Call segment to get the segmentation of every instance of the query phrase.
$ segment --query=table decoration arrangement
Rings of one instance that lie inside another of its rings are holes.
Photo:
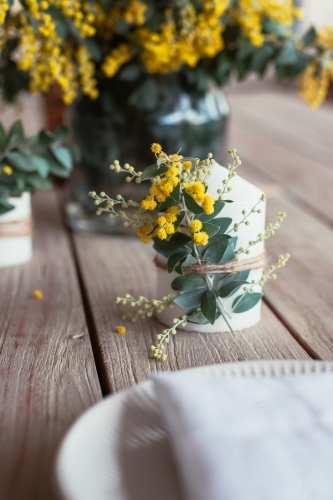
[[[275,64],[277,79],[294,79],[302,76],[301,93],[313,107],[318,106],[325,97],[332,75],[332,29],[326,28],[318,32],[311,27],[302,35],[294,28],[302,14],[291,0],[240,0],[232,1],[190,0],[158,2],[153,0],[106,0],[90,1],[50,0],[22,2],[12,5],[12,0],[4,0],[0,12],[0,20],[3,25],[0,56],[0,85],[6,100],[12,101],[20,90],[28,90],[35,94],[48,92],[54,83],[60,86],[65,104],[72,104],[71,113],[72,128],[83,157],[76,167],[72,189],[73,202],[67,210],[69,224],[80,229],[115,231],[114,225],[93,216],[94,210],[86,193],[90,190],[107,191],[113,197],[122,185],[124,196],[133,196],[122,175],[116,176],[107,167],[116,157],[123,163],[141,161],[140,169],[147,163],[148,146],[153,142],[162,142],[167,150],[192,151],[194,156],[203,157],[208,150],[215,155],[226,150],[225,139],[229,110],[222,88],[234,78],[242,80],[251,72],[263,76],[270,62]]]
[[[107,212],[110,218],[120,217],[124,219],[124,226],[134,228],[143,243],[152,242],[157,254],[155,261],[158,270],[157,299],[148,299],[143,296],[135,298],[129,294],[117,298],[116,302],[131,306],[134,310],[121,317],[132,321],[158,314],[159,320],[167,326],[157,337],[157,343],[151,346],[152,357],[164,361],[167,357],[165,347],[179,328],[207,332],[242,330],[260,322],[260,303],[263,295],[262,288],[267,281],[276,279],[276,270],[284,266],[289,258],[290,254],[280,255],[277,263],[266,268],[264,241],[275,234],[286,214],[278,211],[276,222],[265,225],[265,193],[238,176],[236,170],[242,163],[235,149],[228,150],[232,160],[225,168],[215,163],[211,152],[204,161],[194,157],[184,157],[179,154],[166,155],[159,143],[152,143],[151,150],[155,153],[156,163],[139,172],[127,163],[123,168],[117,160],[110,167],[114,172],[127,172],[126,181],[138,184],[145,180],[151,183],[149,193],[138,202],[124,199],[119,193],[114,200],[102,191],[99,195],[94,191],[89,193],[97,207],[97,216]],[[234,200],[232,195],[233,181],[236,185]]]
[[[16,121],[7,132],[0,122],[0,267],[5,267],[20,264],[30,260],[32,253],[32,233],[31,194],[37,189],[49,189],[53,183],[53,176],[67,178],[70,174],[74,158],[78,158],[79,152],[76,146],[69,144],[69,130],[64,127],[59,127],[54,134],[43,130],[31,137],[26,137],[21,121]]]

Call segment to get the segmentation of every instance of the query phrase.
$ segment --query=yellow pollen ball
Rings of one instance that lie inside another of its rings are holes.
[[[207,245],[209,238],[208,234],[206,232],[202,231],[202,232],[195,233],[193,236],[193,242],[198,245]]]
[[[199,220],[194,220],[190,223],[189,228],[189,230],[193,233],[195,233],[201,230],[202,228],[202,222]]]
[[[125,327],[121,325],[116,327],[117,333],[122,335],[126,333],[126,327]]]
[[[154,153],[159,154],[162,150],[162,149],[161,145],[157,143],[153,143],[151,146],[151,151]]]
[[[33,298],[38,299],[43,299],[43,292],[41,290],[38,289],[34,290],[34,291],[32,295]]]
[[[5,165],[7,166],[4,166],[2,170],[4,174],[9,175],[7,176],[12,175],[13,171],[13,169],[9,166]]]

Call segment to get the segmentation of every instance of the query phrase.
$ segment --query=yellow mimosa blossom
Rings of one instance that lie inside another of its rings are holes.
[[[116,329],[117,333],[121,335],[125,334],[126,332],[126,327],[121,325],[119,326],[117,326]]]
[[[9,166],[7,165],[3,167],[2,170],[3,173],[9,176],[12,175],[13,171],[12,167]]]
[[[131,59],[132,55],[132,51],[130,46],[123,43],[116,48],[112,50],[110,54],[106,57],[102,65],[102,70],[106,77],[110,78],[114,76],[123,65]]]
[[[162,149],[161,145],[157,143],[153,143],[151,146],[151,150],[152,152],[157,154],[161,153]]]
[[[38,299],[43,299],[43,292],[41,290],[38,289],[34,290],[34,291],[32,295],[33,298]]]
[[[183,163],[182,161],[182,166],[184,170],[189,171],[191,170],[192,166],[192,162],[190,161],[184,161]]]
[[[189,230],[194,233],[195,233],[201,230],[202,228],[202,222],[199,220],[193,220],[189,225]]]
[[[202,208],[204,209],[205,213],[209,215],[213,213],[214,211],[214,202],[215,204],[213,197],[209,195],[205,195],[204,199],[202,203]]]
[[[175,232],[175,228],[173,224],[169,222],[167,224],[166,222],[165,229],[168,235],[170,235],[174,233]]]
[[[156,235],[159,239],[164,240],[167,238],[167,233],[165,229],[164,228],[160,228],[156,230]]]
[[[180,170],[175,166],[171,166],[165,174],[166,177],[170,177],[177,176],[180,174]]]
[[[167,222],[167,220],[165,216],[160,216],[159,218],[158,216],[156,223],[157,221],[157,225],[162,226],[164,226]]]
[[[193,242],[197,245],[207,245],[209,238],[208,234],[206,232],[202,231],[203,232],[198,232],[193,234]]]
[[[333,64],[328,68],[321,68],[318,70],[316,63],[311,63],[307,68],[302,78],[301,83],[301,88],[300,93],[303,98],[307,101],[310,107],[316,108],[322,103],[326,96],[328,91],[329,85],[333,75]]]
[[[148,243],[152,238],[152,234],[150,234],[152,230],[151,229],[150,227],[146,225],[141,225],[137,230],[137,234],[140,238],[143,243]]]
[[[141,201],[140,206],[145,210],[153,210],[156,208],[157,204],[155,200],[151,197],[148,196]]]

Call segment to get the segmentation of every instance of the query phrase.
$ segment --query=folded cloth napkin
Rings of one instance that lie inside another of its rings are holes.
[[[248,378],[219,376],[213,377],[194,372],[179,372],[152,376],[155,392],[178,466],[186,500],[333,500],[333,374],[317,374],[270,377],[257,376]]]

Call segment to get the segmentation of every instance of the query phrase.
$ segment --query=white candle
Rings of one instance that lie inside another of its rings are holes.
[[[10,197],[8,202],[15,207],[8,212],[0,216],[0,268],[7,267],[24,263],[30,260],[32,256],[32,243],[31,224],[28,223],[31,216],[31,194],[25,191],[20,197]]]
[[[236,223],[240,223],[244,216],[241,211],[249,213],[259,200],[263,193],[259,188],[237,175],[228,183],[233,189],[223,198],[233,200],[233,203],[227,203],[217,217],[230,217],[232,221],[230,228]],[[237,232],[232,231],[229,235],[238,237],[236,249],[247,248],[250,240],[256,240],[259,233],[265,234],[265,217],[266,201],[261,201],[257,208],[261,208],[261,213],[252,213],[247,220],[251,221],[249,225],[241,224]],[[245,313],[234,313],[228,321],[234,330],[240,330],[251,327],[260,321],[261,315],[261,300],[257,305]],[[228,177],[229,170],[215,163],[211,168],[212,173],[208,180],[208,193],[216,199],[218,198],[217,189],[223,188],[222,181]],[[157,298],[172,292],[171,282],[179,275],[175,272],[169,273],[164,269],[157,266]],[[214,324],[200,325],[192,323],[188,323],[185,329],[189,331],[196,331],[212,333],[228,331],[229,327],[221,316]],[[167,308],[156,316],[164,325],[171,326],[174,318],[178,317],[184,314],[186,310],[176,305],[173,309]],[[264,250],[264,240],[250,248],[250,255],[240,254],[238,261],[242,261],[262,254]],[[250,272],[248,280],[260,281],[263,269],[255,269]],[[232,303],[238,293],[221,300],[226,310],[230,311]],[[260,291],[261,287],[257,286],[255,291]],[[160,255],[158,259],[164,259]]]

